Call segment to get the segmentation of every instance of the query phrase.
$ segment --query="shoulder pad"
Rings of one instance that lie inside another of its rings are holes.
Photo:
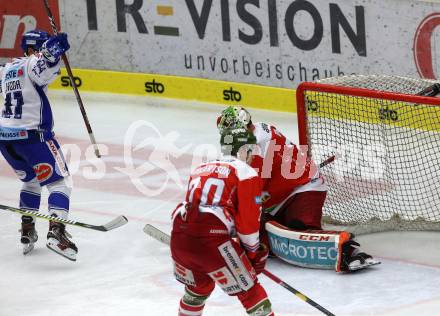
[[[254,133],[255,138],[256,136],[257,142],[258,144],[262,144],[261,143],[270,141],[272,137],[271,126],[265,123],[264,123],[259,122],[254,124],[255,128]]]
[[[227,164],[234,168],[236,176],[241,180],[250,179],[248,178],[258,177],[258,173],[250,166],[245,162],[244,162],[237,158],[232,156],[225,156],[224,158],[220,158],[217,162]]]

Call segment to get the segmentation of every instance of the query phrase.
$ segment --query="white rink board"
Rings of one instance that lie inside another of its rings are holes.
[[[439,70],[437,61],[439,54],[439,19],[440,3],[436,1],[392,0],[309,0],[305,1],[283,0],[252,1],[236,0],[215,1],[211,0],[125,1],[92,0],[87,1],[58,0],[62,31],[69,33],[72,49],[68,52],[72,67],[181,76],[249,83],[294,89],[299,82],[310,81],[343,74],[391,74],[413,77],[436,77]],[[21,17],[11,9],[4,14],[4,34],[0,34],[0,61],[5,60],[3,53],[11,51],[21,34],[17,33],[21,24],[28,30],[48,22],[41,7],[42,14],[28,9]],[[16,0],[17,5],[25,5],[25,0]]]
[[[154,125],[163,136],[177,131],[176,147],[181,148],[188,145],[212,144],[216,148],[217,138],[215,120],[222,107],[194,104],[124,96],[83,94],[83,96],[97,140],[108,147],[108,155],[103,159],[107,174],[98,180],[88,179],[83,175],[87,167],[93,166],[92,172],[99,178],[96,160],[89,158],[87,162],[82,154],[80,164],[68,155],[75,185],[72,197],[72,218],[93,223],[103,223],[120,214],[126,215],[130,221],[127,225],[111,232],[101,233],[79,228],[69,228],[79,248],[78,262],[72,263],[46,249],[44,242],[48,222],[40,221],[36,224],[40,237],[34,252],[28,257],[22,256],[19,241],[19,218],[16,214],[0,213],[0,315],[11,316],[29,315],[35,316],[58,315],[74,316],[81,315],[153,315],[174,316],[184,288],[173,279],[168,248],[145,235],[141,230],[146,223],[151,223],[166,231],[170,231],[170,212],[184,194],[176,182],[169,181],[163,194],[153,197],[147,197],[137,191],[128,178],[114,168],[123,166],[123,148],[124,136],[133,122],[142,119]],[[440,235],[436,233],[400,233],[370,234],[359,238],[365,250],[381,259],[384,263],[373,269],[350,275],[337,275],[333,272],[296,268],[274,260],[269,261],[268,269],[291,285],[339,316],[392,316],[434,316],[440,308],[438,285],[440,277],[440,252],[438,246]],[[55,130],[62,144],[79,144],[81,151],[88,146],[88,140],[74,97],[70,94],[51,94],[56,122]],[[297,315],[309,316],[322,314],[262,275],[260,280],[269,293],[276,315],[289,316]],[[237,301],[216,290],[208,302],[205,315],[246,315]],[[2,203],[16,205],[20,183],[0,158],[0,198]],[[294,140],[297,118],[292,114],[252,110],[255,120],[273,123]],[[182,156],[175,164],[182,182],[186,185],[186,177],[191,160]],[[159,187],[167,176],[164,172],[151,173],[142,178],[152,187]],[[155,135],[151,129],[138,130],[133,140],[136,144]],[[145,163],[150,156],[144,151],[136,162]]]
[[[82,2],[63,1],[64,13],[62,20],[65,31],[74,35],[76,44],[72,53],[72,61],[76,67],[165,74],[260,84],[288,88],[295,87],[298,83],[341,74],[395,74],[413,77],[419,77],[413,53],[417,30],[423,20],[431,14],[440,10],[440,3],[403,0],[323,0],[310,0],[301,5],[291,0],[257,1],[258,6],[248,4],[243,6],[244,1],[228,0],[229,20],[223,12],[219,1],[213,1],[208,13],[200,19],[193,18],[188,3],[194,3],[197,13],[201,14],[202,7],[209,4],[209,0],[171,1],[166,2],[175,9],[173,16],[159,16],[155,8],[162,3],[157,1],[144,2],[138,13],[144,20],[144,25],[149,34],[142,33],[139,21],[137,25],[132,18],[127,15],[125,33],[115,19],[117,9],[115,5],[104,0],[96,0],[98,30],[89,30],[85,22],[87,13]],[[155,27],[165,25],[179,29],[179,36],[155,35]],[[435,61],[440,52],[437,47],[438,31],[434,29],[431,37],[433,68],[437,65]],[[347,31],[331,25],[343,24],[342,19],[348,23]],[[261,25],[261,34],[252,27],[253,23]],[[426,51],[420,58],[429,58]],[[101,47],[98,54],[94,53],[96,47]],[[271,11],[277,11],[271,18]],[[118,46],[118,54],[113,53]],[[349,36],[350,31],[356,35]],[[74,15],[68,12],[80,13]]]

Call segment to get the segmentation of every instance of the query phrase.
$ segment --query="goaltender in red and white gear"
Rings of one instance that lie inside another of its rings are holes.
[[[298,266],[315,268],[334,269],[338,272],[345,272],[358,270],[380,263],[369,255],[359,251],[359,244],[353,240],[354,236],[346,231],[324,231],[321,226],[322,212],[328,188],[315,163],[307,157],[307,151],[297,147],[273,126],[265,123],[253,123],[250,113],[241,106],[230,106],[224,110],[217,120],[217,126],[221,134],[224,129],[246,129],[255,136],[259,148],[254,155],[251,165],[259,174],[263,181],[263,189],[262,204],[264,213],[261,232],[262,242],[269,244],[273,254],[285,261]]]
[[[174,273],[177,280],[185,285],[185,293],[180,302],[178,316],[197,316],[202,315],[205,303],[217,284],[226,294],[237,297],[249,315],[257,316],[273,316],[271,304],[264,289],[258,281],[257,274],[263,271],[269,251],[267,247],[259,242],[259,236],[261,209],[261,181],[256,172],[248,164],[252,157],[250,144],[255,144],[255,138],[246,129],[224,132],[221,136],[222,153],[230,155],[217,160],[205,163],[199,166],[191,173],[185,202],[178,205],[173,214],[173,225],[170,244],[171,252],[174,263]]]

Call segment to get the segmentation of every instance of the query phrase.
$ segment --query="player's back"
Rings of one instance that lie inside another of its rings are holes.
[[[227,157],[202,164],[195,169],[191,174],[186,197],[186,202],[203,206],[217,206],[235,209],[238,203],[237,198],[237,188],[240,181],[244,181],[257,175],[254,170],[245,163],[234,157]]]
[[[248,249],[253,250],[258,244],[259,221],[261,213],[261,191],[262,185],[261,180],[255,170],[245,163],[234,157],[226,157],[221,159],[202,164],[194,170],[191,174],[186,197],[186,202],[190,207],[192,212],[201,213],[209,213],[215,215],[225,226],[230,234],[238,234]]]
[[[276,187],[281,186],[280,189],[284,186],[290,187],[299,185],[309,182],[311,174],[310,168],[313,164],[307,158],[307,151],[296,146],[273,126],[263,123],[256,123],[254,133],[257,139],[259,150],[255,155],[251,165],[257,170],[265,182],[272,182],[277,181]]]
[[[1,78],[1,91],[3,98],[0,120],[0,126],[8,128],[20,128],[28,130],[51,130],[53,125],[52,112],[46,95],[47,85],[54,80],[59,73],[59,63],[56,65],[51,65],[40,55],[34,55],[27,57],[17,58],[3,67]]]
[[[312,178],[317,177],[317,168],[313,161],[307,159],[307,150],[304,148],[299,148],[295,145],[273,126],[263,123],[255,123],[254,135],[256,136],[259,150],[255,155],[251,165],[258,171],[263,181],[263,188],[267,197],[270,196],[270,200],[266,198],[263,206],[266,209],[273,207],[282,201],[295,190],[300,186],[304,185],[310,182]]]
[[[0,125],[4,127],[16,127],[28,129],[37,129],[39,122],[41,101],[39,96],[32,84],[28,74],[28,62],[29,58],[19,58],[13,60],[13,62],[6,64],[3,70],[3,74],[1,79],[2,83],[2,93],[4,100],[4,104],[0,119]],[[38,120],[38,124],[34,122]]]

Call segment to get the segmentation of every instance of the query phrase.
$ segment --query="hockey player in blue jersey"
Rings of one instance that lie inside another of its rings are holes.
[[[60,56],[70,48],[66,34],[62,33],[52,37],[44,31],[34,30],[24,34],[21,42],[21,46],[24,52],[24,57],[14,59],[9,63],[0,67],[0,92],[4,100],[0,104],[0,149],[1,153],[23,183],[20,195],[20,208],[24,210],[39,211],[42,187],[46,187],[49,193],[48,202],[50,216],[67,219],[68,215],[71,188],[68,184],[69,174],[67,166],[59,145],[54,136],[52,111],[46,94],[48,85],[60,74]],[[75,244],[70,240],[71,236],[66,232],[65,225],[50,221],[47,237],[47,247],[70,260],[75,261],[78,250]],[[23,253],[27,254],[33,249],[38,237],[35,227],[35,218],[28,216],[22,216],[21,233],[21,242],[23,246]]]

